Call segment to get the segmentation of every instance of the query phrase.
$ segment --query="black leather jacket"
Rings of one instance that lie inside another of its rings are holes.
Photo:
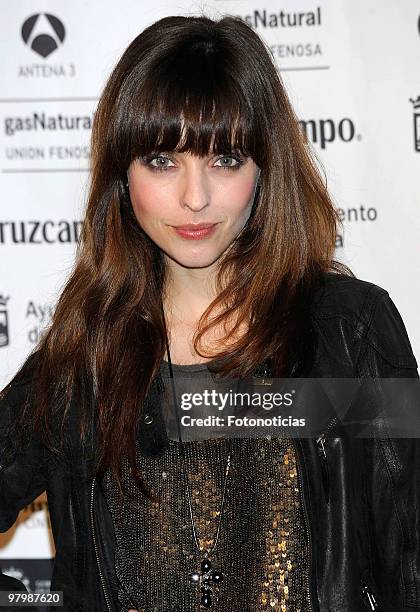
[[[420,445],[419,439],[359,439],[334,435],[333,429],[323,440],[322,449],[316,439],[300,439],[295,441],[300,473],[302,496],[310,550],[312,609],[318,612],[359,612],[376,609],[385,612],[412,612],[420,609]],[[113,562],[114,536],[111,518],[106,506],[99,482],[88,477],[89,454],[79,447],[76,431],[70,433],[69,456],[64,460],[53,460],[36,437],[10,461],[3,465],[0,446],[0,523],[0,532],[12,527],[20,509],[46,489],[56,552],[51,589],[64,591],[64,610],[86,612],[118,611],[117,582]],[[307,377],[346,378],[360,377],[403,378],[418,377],[417,364],[401,317],[387,292],[374,284],[341,275],[328,274],[312,306],[312,320],[317,339],[316,359]],[[17,376],[4,391],[0,406],[0,434],[6,431],[8,422],[27,395],[31,376]],[[327,496],[323,479],[326,468],[329,475]]]

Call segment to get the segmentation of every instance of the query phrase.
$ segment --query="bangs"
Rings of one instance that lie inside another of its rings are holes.
[[[216,155],[236,152],[256,158],[256,142],[263,142],[262,130],[257,128],[254,102],[250,98],[253,92],[252,84],[246,81],[241,87],[229,72],[229,57],[220,58],[216,48],[207,42],[200,42],[181,49],[149,66],[146,75],[137,74],[138,68],[131,73],[123,85],[118,98],[114,128],[113,158],[118,161],[120,172],[125,172],[134,159],[151,153],[172,152],[188,152],[201,157],[212,154]]]

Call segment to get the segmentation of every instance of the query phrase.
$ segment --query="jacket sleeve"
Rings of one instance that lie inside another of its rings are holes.
[[[409,612],[420,609],[420,438],[403,438],[383,437],[373,440],[367,448],[368,466],[368,489],[370,502],[373,564],[372,571],[376,584],[388,604],[397,596],[396,605]],[[418,365],[411,346],[404,323],[394,303],[387,292],[382,290],[375,301],[365,336],[364,349],[361,353],[358,371],[362,376],[377,377],[385,379],[398,378],[419,379]],[[406,383],[418,389],[418,380]],[[413,401],[417,411],[417,399]],[[419,397],[416,390],[414,398]]]
[[[35,433],[30,434],[24,446],[16,446],[12,433],[14,422],[18,417],[26,401],[30,401],[30,392],[33,375],[32,368],[33,354],[13,379],[3,390],[0,394],[0,532],[8,530],[14,523],[20,510],[31,502],[47,488],[47,474],[44,466],[48,460],[48,451],[39,438]]]

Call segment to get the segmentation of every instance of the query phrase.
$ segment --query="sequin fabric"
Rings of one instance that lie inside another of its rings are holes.
[[[302,512],[295,452],[292,442],[286,438],[219,438],[183,441],[192,497],[192,507],[198,542],[203,551],[212,547],[217,532],[227,456],[232,451],[231,465],[226,487],[225,502],[217,545],[210,557],[212,569],[225,573],[223,581],[213,587],[211,610],[215,612],[306,612],[310,610],[308,590],[308,551]],[[138,464],[151,489],[159,496],[159,503],[152,502],[139,493],[131,479],[128,464],[124,463],[123,476],[129,490],[136,495],[134,502],[121,497],[110,473],[106,474],[102,484],[114,523],[116,542],[116,572],[121,584],[119,595],[122,612],[133,608],[143,612],[193,612],[205,610],[200,603],[200,585],[189,582],[189,572],[201,572],[202,553],[197,550],[193,535],[185,486],[179,440],[173,434],[163,455],[151,458],[143,456],[138,445],[137,450]],[[180,373],[203,371],[197,366],[173,366],[175,376]]]

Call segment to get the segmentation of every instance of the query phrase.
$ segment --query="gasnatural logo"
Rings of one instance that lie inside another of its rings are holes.
[[[270,12],[266,10],[255,10],[251,13],[241,16],[251,27],[257,28],[259,27],[266,28],[298,28],[307,26],[312,27],[321,26],[321,7],[319,6],[312,11],[300,12],[292,12],[281,10],[277,12]]]
[[[410,98],[410,102],[412,103],[413,107],[413,119],[414,141],[414,147],[416,152],[420,152],[420,95],[415,99]]]
[[[9,342],[9,326],[8,322],[7,301],[9,300],[9,296],[4,298],[0,293],[0,347],[8,346]]]
[[[62,21],[52,14],[46,13],[35,14],[26,19],[22,26],[21,33],[23,41],[30,49],[43,58],[45,58],[52,54],[63,43],[65,36],[65,29]]]
[[[26,116],[8,116],[4,118],[4,131],[7,136],[12,136],[19,132],[30,131],[62,131],[91,130],[93,122],[93,115],[71,115],[58,113],[52,114],[34,112]]]
[[[275,60],[282,62],[286,60],[290,61],[292,67],[305,68],[304,64],[309,60],[313,68],[313,60],[321,60],[323,56],[322,46],[318,38],[323,23],[320,5],[311,10],[298,12],[294,11],[282,10],[273,11],[264,9],[255,9],[246,14],[238,15],[253,28],[259,30],[269,30],[274,33],[278,32],[280,36],[278,40],[271,41],[269,48]],[[315,40],[301,40],[300,37],[302,32],[314,32]],[[279,68],[284,68],[282,63]]]

